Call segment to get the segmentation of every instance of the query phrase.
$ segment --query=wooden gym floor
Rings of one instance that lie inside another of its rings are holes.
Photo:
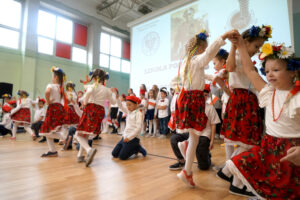
[[[193,189],[189,188],[178,179],[176,175],[179,171],[169,171],[168,166],[176,162],[175,157],[170,146],[169,139],[149,138],[141,138],[142,145],[147,149],[148,155],[144,158],[140,153],[138,158],[124,161],[112,158],[111,152],[115,144],[120,140],[121,136],[108,134],[101,134],[102,139],[94,142],[94,146],[98,151],[93,162],[88,169],[83,163],[77,163],[76,158],[77,152],[74,147],[72,151],[60,151],[62,146],[56,145],[60,157],[52,158],[40,158],[40,155],[48,150],[46,143],[40,143],[31,140],[29,134],[17,134],[17,141],[10,141],[8,136],[0,139],[0,200],[18,200],[73,199],[87,200],[91,199],[112,200],[121,200],[125,199],[136,200],[145,200],[152,199],[156,200],[179,199],[190,200],[188,199],[207,200],[239,200],[247,199],[238,196],[232,195],[228,192],[229,184],[217,178],[215,170],[203,171],[199,171],[195,163],[193,167],[194,179],[197,187]],[[221,165],[225,160],[225,154],[224,147],[220,146],[221,140],[217,140],[212,151],[212,160],[215,165]]]

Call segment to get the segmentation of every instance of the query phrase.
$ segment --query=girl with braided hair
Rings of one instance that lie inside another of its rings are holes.
[[[195,186],[192,176],[192,166],[199,138],[206,126],[207,121],[207,117],[205,114],[205,100],[203,91],[205,83],[204,78],[204,69],[215,56],[222,45],[225,45],[225,40],[229,37],[233,37],[239,32],[232,30],[219,37],[208,47],[207,38],[208,36],[206,31],[202,31],[189,40],[186,47],[186,53],[187,57],[184,62],[184,68],[179,72],[178,76],[173,79],[171,85],[173,86],[177,84],[179,88],[179,82],[183,86],[178,98],[175,110],[176,120],[176,133],[189,133],[189,145],[187,149],[185,168],[178,174],[177,173],[178,178],[191,187]]]

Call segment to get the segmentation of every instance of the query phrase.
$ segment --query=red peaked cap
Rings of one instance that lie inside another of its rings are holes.
[[[16,100],[12,100],[8,102],[8,104],[13,105],[13,104],[17,104]]]
[[[204,90],[206,93],[206,90],[209,94],[210,90],[210,84],[205,84]]]
[[[6,105],[5,104],[2,108],[3,111],[9,113],[10,112],[12,108],[10,106]]]
[[[39,99],[39,103],[40,101],[43,102],[45,105],[46,101],[46,100],[42,98],[43,99]]]
[[[126,99],[127,102],[128,100],[136,103],[136,104],[140,104],[141,102],[141,101],[138,97],[134,96],[127,96]]]

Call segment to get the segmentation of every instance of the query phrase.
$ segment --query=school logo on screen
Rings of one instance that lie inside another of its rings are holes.
[[[156,32],[148,32],[144,37],[142,43],[142,52],[147,56],[151,56],[155,54],[159,48],[160,44],[160,38],[158,33]]]

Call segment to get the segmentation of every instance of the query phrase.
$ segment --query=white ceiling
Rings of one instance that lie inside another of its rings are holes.
[[[145,15],[138,11],[140,6],[145,6],[153,11],[157,10],[177,1],[179,0],[55,0],[58,2],[66,6],[79,11],[87,15],[94,17],[103,21],[110,25],[127,32],[131,31],[127,25],[128,23],[133,21]]]

